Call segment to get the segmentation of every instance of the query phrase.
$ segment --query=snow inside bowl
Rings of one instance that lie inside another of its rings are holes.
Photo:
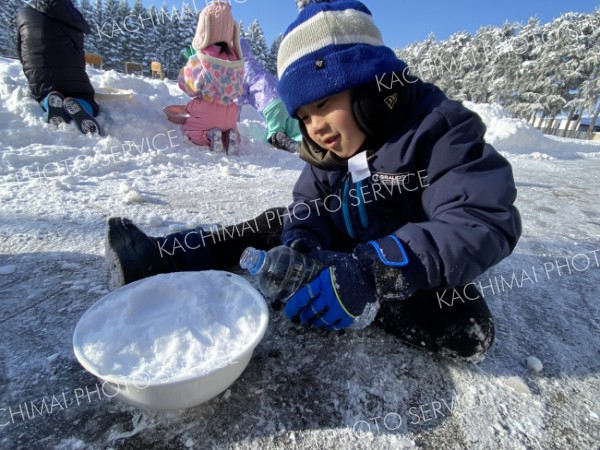
[[[163,108],[163,110],[166,115],[168,120],[174,123],[179,124],[184,124],[189,117],[190,117],[186,110],[184,105],[168,105]]]
[[[209,400],[227,389],[244,371],[256,347],[265,333],[268,321],[268,310],[264,298],[242,277],[222,271],[165,273],[137,281],[113,291],[99,300],[81,317],[74,331],[73,342],[75,355],[83,367],[102,381],[101,389],[106,396],[120,398],[131,405],[154,410],[173,410],[191,407]]]

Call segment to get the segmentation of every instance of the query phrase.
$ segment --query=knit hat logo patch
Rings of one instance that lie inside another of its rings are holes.
[[[396,93],[393,94],[385,98],[384,101],[387,106],[392,111],[398,99],[398,94]]]

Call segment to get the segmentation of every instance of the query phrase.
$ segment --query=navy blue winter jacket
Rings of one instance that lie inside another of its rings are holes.
[[[282,242],[301,237],[316,238],[324,249],[351,251],[357,244],[395,234],[416,256],[418,260],[409,262],[427,274],[419,289],[446,289],[468,283],[512,252],[521,233],[521,223],[518,211],[513,204],[517,196],[511,167],[506,159],[484,140],[485,127],[479,116],[458,102],[450,100],[435,86],[420,81],[413,85],[416,107],[408,120],[382,145],[365,144],[371,176],[358,183],[353,183],[346,162],[311,146],[305,138],[301,157],[308,161],[294,188],[294,203],[289,207],[290,219],[285,222]]]

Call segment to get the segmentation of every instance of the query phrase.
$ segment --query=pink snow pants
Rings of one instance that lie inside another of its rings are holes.
[[[219,128],[224,132],[233,128],[237,133],[238,106],[234,103],[227,105],[203,101],[202,99],[194,98],[186,105],[186,111],[191,115],[183,125],[183,133],[196,144],[202,146],[208,146],[209,142],[206,135],[207,131],[213,128]]]

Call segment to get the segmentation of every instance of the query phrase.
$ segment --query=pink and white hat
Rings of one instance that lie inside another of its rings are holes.
[[[196,33],[191,46],[198,52],[207,47],[215,44],[219,42],[225,42],[232,49],[239,59],[243,58],[240,43],[240,31],[238,23],[234,19],[231,12],[231,5],[223,1],[213,1],[200,12]]]

